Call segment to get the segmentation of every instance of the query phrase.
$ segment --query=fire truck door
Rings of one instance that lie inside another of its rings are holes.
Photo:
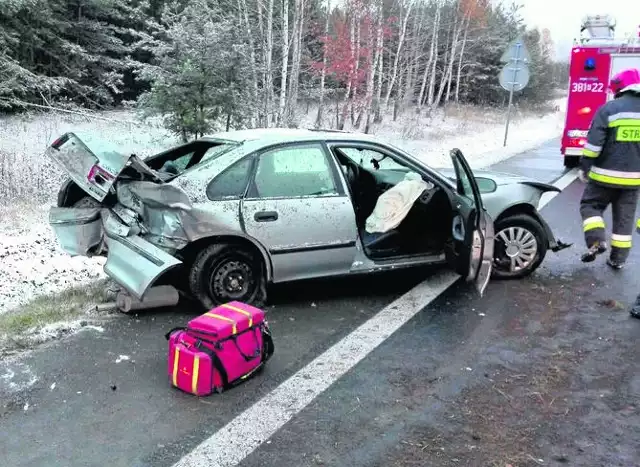
[[[616,74],[626,69],[631,68],[640,68],[640,54],[630,54],[619,54],[611,56],[611,64],[609,80]],[[607,100],[611,100],[614,96],[610,93],[607,93]]]

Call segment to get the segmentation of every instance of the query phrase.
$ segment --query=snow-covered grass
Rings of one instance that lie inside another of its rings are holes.
[[[111,121],[60,114],[36,114],[0,120],[0,315],[23,306],[38,296],[52,294],[68,288],[86,286],[105,277],[102,268],[104,260],[78,257],[71,258],[59,248],[47,222],[48,210],[58,190],[61,174],[42,155],[47,146],[59,135],[70,130],[90,131],[123,146],[126,150],[145,156],[174,145],[178,141],[157,125],[136,123],[134,113],[122,111],[97,114]],[[561,100],[552,104],[547,112],[540,110],[515,110],[511,123],[507,147],[503,148],[505,110],[463,106],[451,107],[428,118],[408,110],[394,122],[391,115],[373,127],[373,133],[417,156],[433,167],[445,167],[450,165],[448,150],[454,147],[461,149],[474,168],[485,167],[520,152],[533,148],[561,133],[564,114],[552,111],[553,105],[564,106]],[[307,112],[300,112],[300,126],[312,128],[317,109],[312,108]],[[333,117],[328,109],[327,120]]]
[[[84,116],[70,113],[30,113],[12,117],[0,118],[0,199],[8,200],[25,199],[46,202],[56,193],[59,187],[62,174],[56,166],[43,155],[46,149],[56,138],[69,131],[90,132],[101,138],[115,143],[128,152],[146,156],[175,144],[176,140],[156,122],[142,122],[136,119],[135,114],[127,111],[110,111],[97,114],[88,113]]]
[[[52,294],[42,295],[29,301],[28,305],[16,308],[13,312],[0,314],[0,356],[52,340],[67,334],[74,333],[90,324],[89,320],[96,317],[94,311],[88,312],[87,308],[91,305],[103,302],[105,293],[105,281],[97,281],[85,286],[74,286]]]
[[[435,168],[451,167],[449,150],[456,147],[461,150],[473,168],[483,168],[522,152],[536,147],[561,133],[564,121],[565,98],[557,98],[544,105],[534,108],[514,107],[512,110],[507,145],[503,147],[506,118],[506,109],[499,109],[492,107],[478,107],[466,105],[451,105],[445,109],[439,110],[429,117],[423,114],[418,116],[413,109],[406,109],[394,122],[391,114],[387,115],[382,122],[373,125],[371,133],[408,152]],[[302,127],[312,127],[318,110],[312,107],[309,112],[299,114]],[[324,122],[335,121],[335,110],[327,109]],[[350,131],[349,118],[344,129]],[[556,105],[561,111],[555,111]]]

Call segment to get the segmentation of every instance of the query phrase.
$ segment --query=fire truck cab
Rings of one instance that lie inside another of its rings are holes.
[[[615,21],[610,15],[594,15],[584,17],[581,28],[581,34],[587,31],[587,36],[575,41],[571,51],[569,75],[569,89],[564,130],[562,135],[561,150],[565,167],[574,167],[578,165],[592,119],[597,109],[614,96],[608,91],[608,85],[612,76],[627,68],[640,68],[640,31],[636,36],[622,39],[614,37],[615,29]]]

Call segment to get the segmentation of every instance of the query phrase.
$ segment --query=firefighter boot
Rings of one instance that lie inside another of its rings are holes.
[[[581,261],[586,263],[588,262],[592,262],[596,259],[597,255],[604,253],[607,249],[606,242],[601,242],[597,241],[592,244],[590,248],[581,256]]]
[[[640,319],[640,295],[638,295],[635,301],[635,302],[630,309],[630,315],[633,317]]]
[[[588,183],[585,187],[580,204],[580,213],[583,223],[583,229],[585,242],[588,249],[581,257],[581,261],[586,263],[594,261],[598,255],[604,253],[607,249],[607,245],[605,241],[605,222],[602,214],[610,203],[614,190],[592,183]]]
[[[622,269],[624,267],[625,261],[621,261],[615,260],[611,258],[607,258],[607,265],[613,269],[618,270]]]

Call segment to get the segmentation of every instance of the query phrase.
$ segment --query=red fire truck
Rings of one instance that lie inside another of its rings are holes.
[[[640,69],[640,31],[636,36],[623,39],[614,38],[615,20],[609,15],[586,16],[582,23],[581,32],[588,31],[588,36],[575,43],[571,52],[569,76],[569,90],[565,125],[562,137],[561,148],[565,167],[574,167],[578,164],[591,122],[596,110],[613,96],[607,89],[611,77],[622,70],[634,67]]]

